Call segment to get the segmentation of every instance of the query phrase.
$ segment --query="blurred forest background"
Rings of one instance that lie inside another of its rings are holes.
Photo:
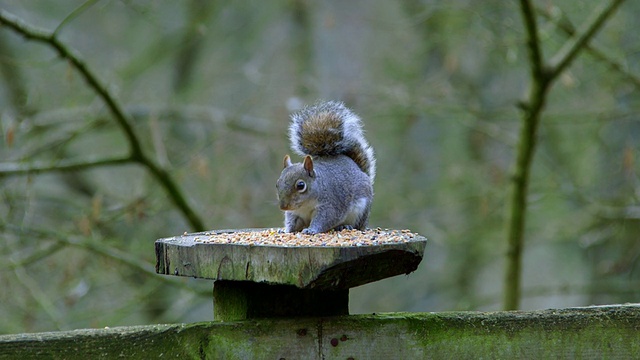
[[[418,272],[351,289],[351,313],[502,309],[512,180],[526,105],[521,104],[533,82],[526,29],[518,2],[454,0],[254,1],[34,1],[0,0],[1,15],[56,36],[53,42],[26,39],[5,23],[0,25],[0,319],[0,333],[10,333],[154,323],[212,320],[212,282],[155,275],[154,240],[197,230],[281,226],[282,216],[276,204],[274,187],[284,154],[290,152],[286,135],[289,113],[319,99],[342,100],[364,119],[367,135],[379,158],[371,227],[410,229],[431,239]],[[640,1],[627,1],[608,18],[597,34],[550,87],[538,126],[529,182],[522,265],[522,297],[519,308],[531,309],[640,301],[640,186],[638,175],[640,148]],[[533,1],[541,54],[550,59],[605,1]],[[87,71],[98,83],[89,85],[81,71]],[[52,43],[70,51],[63,59]]]

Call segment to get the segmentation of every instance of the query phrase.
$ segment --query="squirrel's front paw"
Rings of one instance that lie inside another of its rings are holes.
[[[303,234],[312,235],[316,234],[317,232],[314,231],[309,228],[306,228],[302,230],[302,232]]]

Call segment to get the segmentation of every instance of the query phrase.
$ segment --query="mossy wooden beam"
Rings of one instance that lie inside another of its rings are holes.
[[[404,313],[285,319],[260,319],[226,323],[218,322],[127,327],[30,334],[0,335],[0,359],[25,359],[36,358],[69,359],[108,358],[148,359],[152,358],[253,359],[421,359],[425,358],[466,359],[488,358],[565,359],[583,358],[604,359],[631,359],[640,357],[640,305],[607,306],[522,312],[488,312]]]

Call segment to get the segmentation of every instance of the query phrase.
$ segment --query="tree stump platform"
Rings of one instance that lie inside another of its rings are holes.
[[[391,230],[347,231],[317,235],[283,234],[267,229],[249,229],[245,230],[228,230],[189,234],[160,239],[155,242],[156,256],[156,272],[160,274],[209,279],[214,280],[214,320],[226,321],[271,317],[329,316],[348,314],[349,289],[363,284],[414,271],[422,259],[427,238],[404,231]],[[249,239],[257,236],[264,238],[279,238],[280,242],[254,243]],[[307,245],[298,245],[303,239]]]

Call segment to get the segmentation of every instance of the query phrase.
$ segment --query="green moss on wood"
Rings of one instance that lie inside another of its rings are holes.
[[[267,359],[281,358],[290,359],[352,358],[356,359],[397,358],[551,358],[558,359],[589,358],[624,359],[637,358],[640,353],[640,305],[625,305],[525,312],[492,312],[404,313],[287,319],[265,319],[236,322],[217,322],[171,325],[159,325],[0,336],[0,359],[18,359],[41,358],[64,359],[112,358],[121,357],[132,359],[167,358],[232,359],[236,358]]]

